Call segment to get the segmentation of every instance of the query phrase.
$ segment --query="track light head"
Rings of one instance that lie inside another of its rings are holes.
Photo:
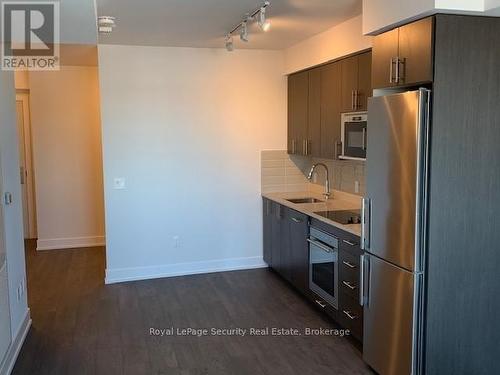
[[[271,24],[266,18],[266,7],[263,6],[260,10],[259,15],[258,23],[261,29],[265,32],[269,31]]]
[[[241,41],[246,42],[250,41],[249,40],[248,29],[248,21],[246,20],[242,22],[240,32],[240,37]]]
[[[231,52],[234,51],[234,45],[233,38],[232,34],[228,34],[226,37],[225,42],[225,44],[227,51]]]

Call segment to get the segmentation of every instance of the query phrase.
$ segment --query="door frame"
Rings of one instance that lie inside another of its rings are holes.
[[[17,123],[19,140],[20,152],[24,152],[25,167],[24,176],[20,177],[24,179],[26,186],[26,198],[23,193],[23,197],[26,201],[28,216],[25,220],[27,220],[27,233],[24,235],[29,239],[33,239],[37,238],[37,222],[36,209],[35,186],[33,154],[32,135],[31,122],[30,105],[29,90],[16,90],[16,107],[18,102],[21,102],[23,111],[23,128],[21,129]],[[19,174],[23,174],[22,169]]]

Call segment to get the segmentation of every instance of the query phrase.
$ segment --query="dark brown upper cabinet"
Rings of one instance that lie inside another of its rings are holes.
[[[341,61],[326,65],[321,68],[321,157],[328,159],[337,159],[340,153],[341,141],[341,86],[342,82],[341,67]]]
[[[308,116],[309,94],[309,72],[307,71],[294,74],[289,76],[288,83],[288,153],[304,155],[306,150],[307,132]]]
[[[308,118],[307,143],[303,154],[315,157],[321,157],[321,68],[316,68],[309,71],[309,87],[308,110]]]
[[[432,82],[433,78],[433,31],[434,17],[429,17],[395,29],[376,36],[373,41],[372,84],[373,88],[382,88],[402,86],[409,86],[422,83]]]
[[[365,52],[360,54],[330,63],[316,68],[290,75],[288,81],[288,153],[298,155],[309,156],[328,159],[337,159],[341,151],[341,112],[363,111],[367,109],[367,99],[371,94],[371,52]]]
[[[342,77],[342,112],[363,111],[367,109],[367,99],[371,94],[371,55],[370,51],[365,53],[347,58],[341,61]]]

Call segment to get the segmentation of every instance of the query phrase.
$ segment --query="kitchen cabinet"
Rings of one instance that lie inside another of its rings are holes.
[[[395,29],[379,35],[373,39],[372,60],[372,84],[373,88],[382,88],[402,86],[409,86],[433,81],[433,31],[434,17],[429,17]]]
[[[298,290],[305,294],[308,292],[308,278],[309,264],[308,255],[309,251],[307,239],[309,234],[308,216],[288,208],[286,217],[288,221],[289,234],[290,264],[291,282]]]
[[[342,102],[341,111],[343,112],[362,111],[367,111],[367,99],[371,94],[371,52],[367,52],[362,54],[354,56],[341,60],[342,80]]]
[[[272,265],[272,203],[269,199],[263,198],[263,259],[268,265]]]
[[[307,141],[305,152],[305,154],[313,157],[321,157],[321,68],[316,68],[309,71],[308,119],[307,128]]]
[[[298,155],[309,156],[327,159],[337,159],[341,151],[341,112],[363,111],[367,110],[367,99],[371,94],[371,51],[362,53],[302,72],[290,75],[288,79],[288,153]]]
[[[337,159],[341,151],[341,99],[340,101],[342,84],[341,67],[341,62],[336,62],[321,67],[321,90],[320,94],[321,104],[321,157],[327,159]]]
[[[306,144],[308,133],[307,129],[308,121],[309,89],[309,72],[306,71],[295,74],[289,76],[288,81],[288,153],[293,154],[306,155]]]
[[[308,245],[307,240],[309,232],[308,220],[308,216],[266,199],[263,199],[264,205],[263,211],[264,219],[264,259],[267,264],[293,285],[301,292],[306,293],[308,289]]]

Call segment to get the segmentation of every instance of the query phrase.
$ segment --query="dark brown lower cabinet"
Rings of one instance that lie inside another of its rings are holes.
[[[290,283],[305,296],[318,306],[326,305],[321,310],[335,320],[345,329],[349,329],[353,337],[362,342],[363,328],[363,308],[358,304],[359,294],[359,272],[361,251],[359,247],[359,237],[352,235],[334,227],[310,218],[304,214],[264,198],[263,202],[264,224],[264,259],[269,266]],[[307,240],[309,235],[309,225],[310,221],[316,227],[339,238],[338,279],[338,310],[335,309],[309,290],[309,248]]]
[[[297,289],[303,293],[308,293],[308,269],[309,271],[308,244],[307,240],[309,233],[309,220],[308,216],[290,209],[288,209],[286,214],[289,230],[289,248],[291,276],[291,282]]]
[[[272,231],[272,202],[264,197],[263,200],[263,259],[268,265],[272,265],[272,235],[271,237]]]

